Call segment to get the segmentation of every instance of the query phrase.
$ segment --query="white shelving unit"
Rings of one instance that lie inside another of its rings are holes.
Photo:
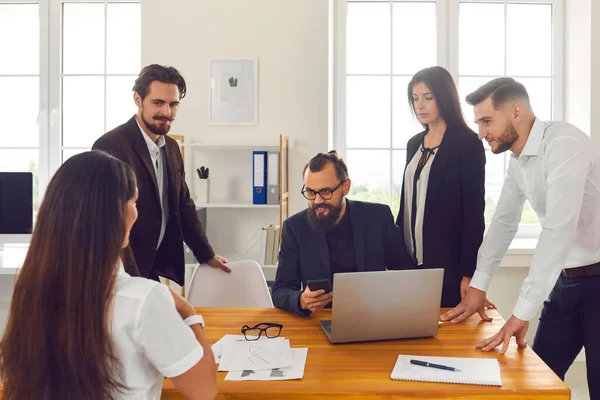
[[[279,135],[279,144],[267,143],[242,143],[220,144],[196,142],[186,142],[183,137],[179,137],[179,141],[185,161],[186,175],[189,179],[188,183],[192,197],[195,198],[195,185],[197,178],[195,169],[201,165],[208,165],[211,171],[210,196],[209,202],[195,202],[202,219],[206,224],[205,229],[215,234],[215,244],[211,238],[211,244],[216,245],[216,250],[221,247],[222,255],[233,261],[255,258],[253,250],[246,254],[235,253],[246,253],[246,249],[239,246],[239,241],[227,250],[223,251],[226,242],[223,236],[224,229],[247,229],[249,238],[253,229],[259,234],[263,225],[258,220],[262,218],[268,218],[269,213],[261,215],[259,210],[279,210],[279,221],[280,227],[289,214],[289,157],[290,139],[284,135]],[[280,199],[279,204],[253,204],[248,195],[252,184],[247,182],[251,175],[249,165],[245,165],[243,159],[254,150],[279,151],[279,177]],[[277,265],[262,265],[266,280],[271,281],[275,279]],[[223,219],[225,215],[223,210],[232,210],[232,218],[224,224],[220,223],[208,222],[208,213],[214,218]],[[247,218],[243,216],[245,211],[251,209],[259,214],[248,214]],[[214,210],[221,213],[216,217],[208,210]],[[231,157],[231,163],[227,161],[226,157]],[[249,243],[255,241],[255,236]],[[229,169],[224,171],[223,166]],[[227,190],[222,189],[226,186]]]

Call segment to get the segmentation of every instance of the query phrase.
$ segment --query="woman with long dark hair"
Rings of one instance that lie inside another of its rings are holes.
[[[0,345],[0,380],[4,386],[2,398],[6,400],[37,399],[41,400],[96,399],[159,399],[164,375],[169,377],[184,396],[191,399],[216,397],[216,374],[213,354],[199,324],[186,325],[183,320],[195,314],[194,309],[184,299],[172,294],[163,284],[142,278],[134,278],[125,273],[120,260],[121,249],[127,246],[130,230],[137,217],[137,189],[134,173],[125,163],[103,152],[94,151],[76,155],[65,162],[51,180],[44,197],[26,258],[15,285],[8,323]]]
[[[407,87],[408,102],[413,114],[426,130],[410,138],[407,145],[407,157],[397,224],[403,231],[405,244],[415,264],[422,268],[444,268],[444,279],[441,307],[455,307],[469,288],[469,284],[476,267],[477,253],[483,238],[484,228],[485,186],[485,155],[482,143],[464,121],[456,86],[450,73],[442,67],[436,66],[421,70],[413,76]]]

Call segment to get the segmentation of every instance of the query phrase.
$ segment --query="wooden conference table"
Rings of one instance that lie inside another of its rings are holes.
[[[240,330],[243,324],[253,325],[260,322],[283,323],[281,335],[289,339],[291,347],[309,347],[303,380],[290,381],[223,381],[227,372],[217,372],[219,399],[316,399],[320,398],[385,399],[473,399],[570,400],[570,390],[541,360],[529,347],[519,350],[513,340],[506,354],[502,357],[497,351],[485,353],[475,348],[477,342],[496,333],[505,322],[497,311],[489,309],[488,314],[495,319],[491,322],[483,322],[477,314],[461,324],[441,324],[436,337],[432,338],[331,345],[317,322],[322,319],[330,319],[331,310],[323,310],[306,319],[275,309],[247,309],[213,308],[197,310],[204,316],[207,325],[205,333],[210,342],[214,343],[226,334],[241,334]],[[391,380],[390,375],[397,358],[400,353],[406,354],[454,357],[488,357],[497,358],[501,365],[502,387],[398,381]],[[162,399],[182,399],[170,381],[164,380]]]

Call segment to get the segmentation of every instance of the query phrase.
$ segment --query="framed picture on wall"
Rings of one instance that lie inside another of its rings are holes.
[[[210,69],[209,125],[258,125],[258,58],[241,58],[239,59],[214,59],[210,61]]]

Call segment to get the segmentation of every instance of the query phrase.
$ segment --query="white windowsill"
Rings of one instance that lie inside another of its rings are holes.
[[[529,267],[531,263],[531,260],[534,254],[538,239],[536,238],[515,238],[512,242],[506,254],[500,264],[500,268],[509,267]]]
[[[507,252],[500,265],[500,267],[529,267],[537,242],[537,238],[525,239],[517,239],[519,238],[513,240]],[[0,275],[16,275],[20,269],[15,259],[11,260],[2,260],[4,254],[0,253],[0,271]],[[267,265],[262,267],[266,280],[274,280],[277,267],[276,265]],[[18,260],[23,259],[26,252],[26,245],[23,245],[23,248],[17,256]],[[194,264],[187,265],[187,268],[195,266]],[[7,264],[3,269],[1,266],[4,264],[3,261]]]

